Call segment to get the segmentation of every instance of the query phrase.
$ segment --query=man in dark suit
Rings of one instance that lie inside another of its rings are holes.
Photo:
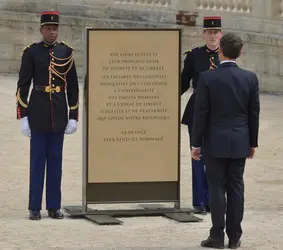
[[[207,174],[210,196],[210,203],[212,226],[208,239],[201,242],[202,247],[216,248],[220,249],[224,248],[224,229],[226,223],[226,233],[229,239],[229,248],[234,249],[238,248],[241,244],[240,240],[242,233],[241,223],[243,218],[244,206],[244,183],[243,176],[246,162],[246,158],[253,158],[258,142],[259,118],[260,107],[259,96],[259,86],[256,74],[240,68],[235,61],[240,55],[243,46],[243,42],[239,36],[233,33],[227,33],[220,39],[219,58],[221,62],[219,67],[212,71],[206,71],[200,74],[199,81],[197,86],[192,137],[192,158],[199,161],[201,154],[201,147],[204,152]],[[226,208],[226,222],[225,221],[225,212]]]
[[[181,96],[192,86],[193,92],[185,108],[181,122],[182,124],[187,125],[189,134],[189,143],[191,147],[191,138],[193,122],[195,95],[195,90],[197,87],[198,78],[200,72],[217,68],[220,63],[218,56],[218,51],[220,39],[222,36],[222,24],[220,16],[209,16],[203,18],[203,36],[205,41],[205,45],[193,48],[186,52],[186,57],[184,61],[184,67],[181,74]],[[199,161],[192,160],[191,164],[192,168],[192,201],[195,213],[201,214],[205,214],[210,211],[209,206],[209,194],[203,155]]]

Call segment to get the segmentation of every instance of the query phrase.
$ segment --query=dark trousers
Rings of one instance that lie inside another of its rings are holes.
[[[210,231],[210,236],[215,239],[222,240],[224,239],[224,229],[226,224],[226,232],[229,239],[233,242],[235,242],[239,240],[242,234],[241,222],[242,222],[244,210],[244,182],[243,177],[246,159],[235,159],[213,158],[205,157],[210,197],[210,206],[212,223],[212,227]],[[227,208],[226,215],[226,223],[225,222],[225,211]]]
[[[193,206],[195,207],[208,206],[209,204],[209,195],[207,179],[206,173],[206,169],[203,156],[201,156],[201,160],[200,161],[192,160],[194,159],[191,160],[192,164],[192,190]],[[191,133],[192,131],[191,126],[188,126],[188,127],[190,139],[191,142]]]
[[[59,209],[61,206],[61,187],[62,165],[62,154],[63,148],[64,132],[60,133],[49,133],[37,132],[31,131],[30,148],[30,175],[29,198],[29,210],[41,210],[42,206],[42,196],[44,184],[45,170],[46,168],[46,209]]]

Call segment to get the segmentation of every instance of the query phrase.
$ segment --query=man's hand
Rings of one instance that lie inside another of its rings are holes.
[[[196,148],[192,147],[191,154],[192,159],[195,160],[199,161],[201,156],[201,148]]]
[[[76,132],[77,128],[77,121],[73,119],[70,119],[68,122],[65,132],[67,134],[72,134]]]
[[[247,158],[252,159],[253,159],[253,158],[255,154],[255,149],[256,148],[252,147],[250,149],[250,156]]]
[[[21,120],[21,132],[22,132],[24,136],[30,137],[31,135],[30,127],[29,126],[28,117],[23,117]]]

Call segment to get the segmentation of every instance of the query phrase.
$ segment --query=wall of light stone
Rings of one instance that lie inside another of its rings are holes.
[[[76,49],[76,62],[80,77],[83,76],[83,61],[84,55],[83,50],[82,33],[85,27],[97,27],[101,28],[112,27],[128,28],[143,27],[175,27],[175,16],[178,10],[183,10],[198,13],[197,23],[196,27],[181,26],[183,33],[182,48],[183,52],[191,48],[202,44],[201,29],[203,15],[222,15],[224,31],[233,31],[239,33],[243,38],[245,42],[244,52],[238,64],[257,73],[260,80],[261,91],[283,93],[283,65],[282,61],[283,51],[282,28],[283,14],[283,0],[154,0],[63,0],[59,1],[51,0],[46,1],[40,0],[0,0],[0,73],[17,73],[19,69],[21,54],[20,50],[29,43],[40,40],[39,31],[39,13],[44,10],[59,10],[61,14],[60,40],[64,40]]]
[[[282,23],[283,19],[283,0],[197,0],[195,1],[183,1],[183,9],[191,10],[198,11],[199,15],[196,26],[201,27],[203,16],[210,15],[221,15],[223,20],[223,25],[224,31],[233,31],[241,35],[245,42],[243,54],[240,60],[239,64],[245,68],[255,72],[259,78],[262,92],[279,93],[283,94],[283,41],[282,37],[283,33],[283,28]],[[192,28],[185,28],[183,46],[188,47],[192,44],[196,44],[201,41],[201,28],[192,33]],[[190,2],[190,6],[188,6],[187,2]]]

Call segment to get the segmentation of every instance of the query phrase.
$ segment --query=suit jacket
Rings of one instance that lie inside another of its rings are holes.
[[[220,158],[245,158],[249,156],[251,147],[258,147],[259,114],[260,112],[259,89],[258,79],[256,74],[240,68],[235,62],[226,62],[221,64],[218,68],[212,71],[206,71],[200,74],[199,81],[197,86],[194,115],[194,119],[192,137],[192,147],[198,147],[202,146],[204,151],[205,156]]]

